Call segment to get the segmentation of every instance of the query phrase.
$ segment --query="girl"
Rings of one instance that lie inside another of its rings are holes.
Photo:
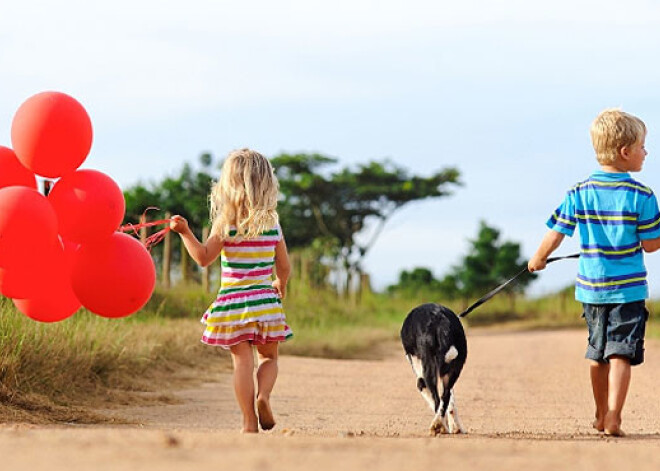
[[[243,433],[257,433],[259,424],[263,430],[273,429],[275,423],[270,405],[270,395],[276,380],[278,371],[278,344],[291,336],[292,332],[286,322],[281,302],[285,296],[290,267],[285,241],[279,224],[276,210],[278,191],[278,183],[269,160],[249,148],[231,152],[222,166],[220,179],[213,187],[210,195],[212,228],[207,241],[203,244],[195,237],[184,218],[178,215],[172,217],[170,228],[180,235],[189,254],[200,266],[207,266],[221,254],[222,264],[221,285],[216,299],[203,315],[202,321],[206,326],[202,339],[203,343],[229,349],[233,360],[235,394],[243,416]],[[257,413],[255,413],[254,355],[252,346],[256,347],[258,357],[256,399]],[[274,265],[276,277],[271,282]]]

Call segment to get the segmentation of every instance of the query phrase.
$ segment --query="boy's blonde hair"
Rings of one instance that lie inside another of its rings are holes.
[[[611,165],[616,161],[622,148],[631,146],[640,141],[646,136],[646,127],[643,121],[637,117],[617,109],[606,109],[600,113],[592,123],[590,131],[593,146],[596,153],[596,158],[601,165]]]
[[[253,238],[274,227],[278,224],[278,216],[276,210],[279,185],[270,162],[261,153],[245,148],[230,153],[224,162],[221,171],[220,179],[213,185],[210,196],[210,214],[212,225],[212,233],[218,234],[224,239],[248,239]],[[230,228],[235,228],[237,232],[235,236],[230,236]]]

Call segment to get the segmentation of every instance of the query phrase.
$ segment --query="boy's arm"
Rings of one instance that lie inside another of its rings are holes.
[[[564,234],[551,229],[545,235],[539,247],[528,263],[528,268],[529,272],[533,272],[543,270],[547,264],[547,259],[552,252],[560,246],[565,236]]]
[[[660,237],[657,238],[644,240],[641,241],[641,242],[643,250],[648,253],[654,252],[660,249]]]

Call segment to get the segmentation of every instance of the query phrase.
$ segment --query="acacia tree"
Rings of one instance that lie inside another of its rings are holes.
[[[410,176],[407,171],[391,162],[371,162],[353,169],[345,168],[335,172],[328,171],[328,167],[337,163],[337,159],[317,154],[282,154],[271,159],[280,184],[280,198],[278,210],[288,245],[292,250],[306,249],[321,261],[334,263],[335,274],[340,274],[338,286],[345,293],[353,278],[362,274],[361,263],[368,251],[372,247],[386,222],[394,212],[409,202],[448,195],[450,185],[458,185],[458,171],[450,167],[428,177]],[[188,219],[192,228],[197,231],[208,224],[208,193],[214,177],[210,175],[214,161],[208,153],[200,157],[201,170],[196,171],[187,163],[180,174],[149,185],[139,184],[125,191],[127,222],[137,222],[146,208],[153,206],[182,215]],[[358,239],[358,234],[363,236],[370,231],[368,237]]]
[[[388,219],[399,209],[408,203],[428,198],[450,195],[449,186],[458,184],[459,172],[453,168],[446,168],[428,177],[412,176],[404,169],[389,161],[368,163],[364,165],[358,165],[356,169],[344,168],[336,172],[323,172],[324,167],[337,163],[336,159],[317,154],[282,154],[272,159],[284,195],[280,205],[280,214],[288,239],[295,244],[306,245],[319,238],[331,241],[334,248],[333,258],[338,272],[342,273],[338,287],[341,292],[346,292],[353,278],[362,274],[362,261],[377,239]],[[358,239],[368,228],[371,235]]]

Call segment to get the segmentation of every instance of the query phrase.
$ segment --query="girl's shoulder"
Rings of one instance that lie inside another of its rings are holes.
[[[263,238],[265,240],[274,240],[279,241],[282,237],[282,232],[281,227],[278,223],[270,229],[265,231],[260,234],[259,238]]]

